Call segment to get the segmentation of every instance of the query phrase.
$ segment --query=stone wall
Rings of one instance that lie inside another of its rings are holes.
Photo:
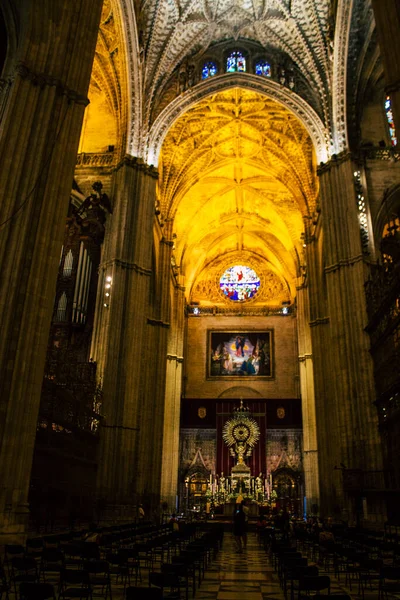
[[[188,317],[187,322],[187,334],[185,354],[186,359],[185,364],[184,396],[199,398],[243,397],[252,398],[260,397],[267,398],[294,398],[299,397],[299,379],[296,324],[296,316],[267,316],[245,317],[239,318],[235,316],[224,316]],[[255,330],[262,331],[273,330],[273,376],[267,379],[254,377],[249,378],[243,377],[220,378],[207,379],[207,361],[209,354],[209,330],[241,332]]]

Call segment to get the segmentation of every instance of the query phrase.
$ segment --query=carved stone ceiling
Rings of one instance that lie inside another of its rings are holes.
[[[329,119],[327,99],[331,85],[331,67],[329,37],[330,0],[186,0],[142,0],[139,19],[140,41],[145,60],[144,87],[146,94],[148,114],[151,109],[152,100],[165,85],[174,69],[186,59],[204,53],[210,45],[219,41],[245,39],[254,40],[265,46],[269,44],[286,53],[294,62],[320,96],[327,123]]]
[[[116,6],[115,0],[104,0],[101,18],[88,95],[90,102],[86,110],[80,141],[79,152],[87,152],[98,153],[105,152],[110,145],[121,149],[126,124],[128,105],[126,97],[127,77],[125,59],[125,51],[122,30],[122,24]]]
[[[163,218],[173,222],[173,231],[176,235],[175,248],[175,260],[185,278],[185,285],[189,291],[204,278],[204,267],[218,262],[220,271],[236,262],[246,253],[247,263],[251,263],[269,279],[276,276],[282,284],[279,293],[290,289],[293,296],[302,248],[303,217],[313,214],[318,193],[312,143],[304,127],[288,110],[272,100],[257,93],[236,89],[218,93],[200,102],[177,120],[170,130],[163,144],[159,169],[160,174],[158,195]],[[210,276],[215,282],[216,272],[210,268]]]

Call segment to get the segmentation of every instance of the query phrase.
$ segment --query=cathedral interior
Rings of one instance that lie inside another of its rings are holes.
[[[400,152],[397,137],[400,127],[400,6],[398,0],[12,0],[0,0],[0,544],[23,540],[30,531],[67,527],[74,522],[120,523],[136,520],[140,503],[148,516],[164,511],[224,513],[224,506],[243,494],[259,507],[373,526],[400,519]]]

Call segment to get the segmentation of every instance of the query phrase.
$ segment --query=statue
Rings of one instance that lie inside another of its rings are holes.
[[[82,203],[78,210],[76,210],[76,215],[81,216],[82,214],[90,209],[93,210],[99,209],[106,210],[112,215],[112,207],[108,195],[102,191],[103,186],[100,181],[93,182],[92,188],[94,192],[89,195]]]
[[[223,493],[225,493],[225,484],[226,480],[222,471],[219,483],[219,491]]]
[[[262,473],[260,473],[256,478],[255,483],[256,481],[256,491],[258,492],[262,492],[263,490],[263,480]]]

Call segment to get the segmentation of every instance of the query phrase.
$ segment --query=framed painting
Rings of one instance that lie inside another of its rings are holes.
[[[273,330],[257,331],[224,331],[208,330],[208,353],[207,376],[211,378],[273,378]]]

